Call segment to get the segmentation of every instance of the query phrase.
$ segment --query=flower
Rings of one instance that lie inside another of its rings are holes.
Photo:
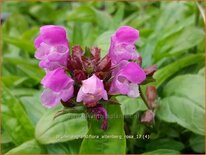
[[[146,76],[146,75],[143,69],[137,64],[133,62],[122,61],[118,68],[117,68],[113,71],[113,75],[114,77],[112,81],[109,93],[113,95],[116,94],[122,94],[127,95],[131,97],[138,97],[139,95],[138,85],[145,80]]]
[[[136,51],[135,44],[139,37],[139,31],[129,26],[121,26],[111,37],[111,44],[107,54],[101,59],[101,49],[97,47],[91,47],[93,48],[86,47],[83,49],[78,45],[73,46],[70,55],[69,44],[66,35],[65,29],[60,26],[48,25],[40,28],[40,33],[34,42],[36,50],[35,57],[40,60],[39,66],[46,71],[46,76],[42,79],[41,83],[45,89],[42,94],[41,98],[43,105],[49,108],[56,106],[58,103],[62,103],[63,107],[70,108],[79,105],[86,107],[87,111],[94,115],[97,120],[102,118],[101,128],[105,131],[108,127],[108,115],[103,103],[108,104],[115,103],[111,101],[112,95],[127,95],[134,98],[140,96],[139,89],[139,85],[151,82],[152,77],[157,68],[155,64],[145,69],[141,68],[142,58]],[[155,107],[156,96],[156,90],[149,88],[147,90],[147,99],[145,101],[149,108],[142,117],[142,122],[149,123],[154,120],[154,115],[153,111]],[[107,102],[103,101],[105,100],[110,100]]]
[[[139,37],[139,31],[131,27],[127,26],[121,26],[111,38],[111,42],[109,50],[109,55],[111,58],[113,64],[116,64],[123,60],[134,60],[138,59],[139,55],[136,51],[135,44]]]
[[[103,98],[104,100],[108,100],[108,98],[106,90],[104,88],[103,81],[98,78],[94,73],[90,78],[87,79],[82,81],[82,85],[77,95],[77,100],[75,101],[79,102],[83,101],[83,102],[86,106],[91,107],[95,106],[99,100]]]
[[[47,71],[50,71],[55,69],[59,67],[66,66],[69,55],[69,46],[68,41],[66,37],[66,32],[64,28],[59,26],[49,25],[45,26],[43,26],[40,28],[40,32],[39,36],[35,39],[35,48],[37,49],[35,55],[36,58],[40,60],[39,66]]]
[[[58,68],[54,70],[47,72],[46,76],[43,78],[41,82],[44,87],[46,88],[42,94],[41,99],[43,103],[43,105],[49,108],[50,108],[57,105],[61,100],[65,102],[70,99],[73,95],[74,88],[73,86],[74,82],[65,72],[63,68]]]

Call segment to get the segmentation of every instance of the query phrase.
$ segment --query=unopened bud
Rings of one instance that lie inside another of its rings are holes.
[[[87,77],[85,73],[81,70],[74,70],[74,76],[77,81],[80,82],[83,80],[85,80]]]
[[[142,115],[141,120],[141,122],[146,124],[149,125],[153,124],[154,123],[154,119],[155,115],[153,111],[152,110],[148,110]]]
[[[147,101],[149,108],[152,109],[155,107],[155,101],[157,97],[157,92],[156,87],[152,86],[148,86],[146,89],[146,93]]]
[[[73,56],[77,57],[81,57],[83,55],[83,51],[81,47],[78,45],[74,46],[73,45],[72,52],[72,57],[75,57]]]
[[[111,66],[111,58],[109,56],[105,56],[97,66],[96,69],[96,71],[104,71],[108,70]]]
[[[145,72],[147,76],[152,76],[155,72],[157,69],[157,65],[154,65],[150,66],[148,68],[144,69]]]
[[[93,58],[97,63],[100,59],[100,53],[101,49],[96,47],[92,47],[90,50]]]
[[[141,67],[142,64],[142,58],[143,57],[139,56],[136,61]]]

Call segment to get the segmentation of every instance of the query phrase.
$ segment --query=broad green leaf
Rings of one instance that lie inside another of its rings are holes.
[[[94,118],[92,118],[88,119],[89,123],[89,130],[87,134],[87,136],[92,135],[98,136],[100,138],[84,138],[83,142],[82,142],[80,150],[80,154],[125,154],[126,152],[126,142],[124,130],[124,122],[122,113],[119,105],[117,105],[105,104],[105,107],[108,113],[108,129],[104,131],[100,128],[101,126],[101,121],[98,121]],[[104,136],[110,136],[110,138],[106,137],[104,139]],[[113,136],[116,138],[111,138],[111,136]]]
[[[194,135],[190,138],[189,142],[192,149],[197,153],[204,153],[205,151],[205,136]]]
[[[36,140],[29,140],[31,141],[27,141],[20,145],[12,149],[8,152],[5,154],[41,154],[46,153],[44,147],[39,144],[38,143]]]
[[[63,143],[48,144],[46,147],[48,152],[48,154],[78,154],[79,152],[80,147],[81,143],[82,140],[74,140],[70,141]]]
[[[19,99],[22,101],[22,105],[23,104],[26,111],[30,119],[34,125],[35,126],[39,120],[43,115],[46,111],[46,108],[41,104],[40,97],[39,98],[40,94],[38,93],[34,93],[33,96],[24,96]]]
[[[1,144],[2,143],[7,143],[12,142],[12,140],[8,133],[8,131],[7,133],[4,129],[1,133],[2,138],[1,136],[2,140]]]
[[[154,77],[155,78],[157,82],[156,81],[156,86],[158,87],[163,83],[170,77],[177,72],[186,67],[200,62],[200,61],[204,61],[204,55],[200,54],[195,54],[197,55],[191,55],[184,58],[178,60],[160,69],[155,72]]]
[[[8,143],[3,143],[1,144],[1,148],[0,153],[3,154],[4,154],[16,146],[11,142]]]
[[[32,125],[23,107],[17,98],[14,97],[7,88],[3,85],[3,92],[2,96],[3,100],[1,110],[2,108],[2,123],[4,128],[8,133],[12,139],[13,142],[17,145],[21,144],[23,142],[32,138],[34,134],[34,130]]]
[[[205,76],[205,67],[201,69],[200,69],[198,73],[200,75]]]
[[[180,154],[180,152],[176,150],[168,149],[158,149],[150,152],[146,152],[142,154]]]
[[[183,75],[175,78],[168,83],[164,89],[163,93],[165,94],[165,98],[161,100],[159,109],[157,110],[157,114],[159,118],[165,121],[170,122],[174,122],[198,134],[203,135],[205,134],[205,124],[204,120],[205,112],[204,97],[205,91],[205,87],[204,77],[203,77],[199,75]]]
[[[183,149],[184,149],[184,147],[183,143],[182,143],[178,141],[176,141],[172,139],[155,139],[157,140],[152,140],[146,144],[146,150],[150,151],[160,149],[166,149],[180,151]]]
[[[123,115],[132,115],[138,111],[143,111],[147,109],[146,105],[143,102],[140,98],[136,99],[137,98],[133,99],[135,98],[130,98],[127,96],[120,96],[116,97],[117,100],[120,104]]]
[[[55,114],[62,108],[58,107],[53,109],[52,109],[45,113],[36,125],[35,136],[38,141],[43,144],[47,144],[61,142],[69,141],[80,138],[83,136],[85,136],[88,130],[87,123],[85,116],[83,113],[69,113],[59,116],[58,117],[54,119]]]
[[[205,97],[204,77],[197,75],[188,74],[186,75],[178,76],[171,80],[164,88],[164,90],[163,95],[167,97],[171,96],[175,96],[182,97],[186,98],[194,102],[195,105],[200,107],[203,108],[205,107],[204,101]]]
[[[101,33],[108,29],[112,22],[112,18],[111,17],[108,13],[104,11],[100,11],[96,9],[93,8],[93,9],[95,13],[96,19],[97,25],[98,23],[99,30]]]
[[[110,45],[111,36],[113,33],[113,31],[107,31],[105,32],[98,37],[94,43],[94,46],[96,46],[100,48],[101,48],[101,57],[103,57],[108,53]]]

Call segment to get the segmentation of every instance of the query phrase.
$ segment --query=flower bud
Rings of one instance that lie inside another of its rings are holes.
[[[77,69],[81,70],[82,68],[82,60],[83,52],[82,48],[78,45],[77,45],[73,47],[72,50],[72,55],[70,59],[69,58],[70,64],[71,65],[73,69]]]
[[[92,60],[93,58],[96,63],[100,60],[100,53],[101,49],[96,47],[92,47],[90,50],[90,51],[92,55]]]
[[[81,58],[83,56],[83,52],[82,48],[78,45],[74,45],[76,46],[73,46],[72,51],[72,57],[76,57]]]
[[[96,67],[96,71],[106,71],[110,69],[111,65],[111,59],[107,54]]]
[[[145,124],[150,125],[154,123],[154,117],[155,115],[153,111],[152,110],[148,110],[145,112],[144,113],[141,118],[141,122]]]
[[[79,82],[80,84],[81,81],[86,79],[87,77],[85,73],[81,70],[74,70],[74,76],[78,83]]]
[[[145,72],[147,76],[152,76],[155,72],[157,69],[157,65],[154,65],[150,66],[148,68],[144,69]]]
[[[152,109],[155,107],[155,101],[157,97],[157,92],[156,87],[152,86],[148,86],[146,89],[146,93],[147,101],[149,108]]]
[[[108,127],[108,116],[107,112],[103,106],[101,105],[97,105],[96,107],[90,108],[89,109],[90,112],[94,114],[97,120],[101,119],[102,117],[103,119],[101,126],[101,129],[106,130]]]

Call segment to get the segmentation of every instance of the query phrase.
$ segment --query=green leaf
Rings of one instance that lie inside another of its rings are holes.
[[[183,75],[175,78],[168,83],[164,89],[163,93],[166,97],[161,100],[159,109],[157,111],[158,117],[163,120],[169,122],[175,122],[184,127],[198,134],[203,135],[205,134],[205,124],[204,120],[205,112],[205,106],[204,101],[205,87],[204,77],[199,75]]]
[[[205,67],[201,69],[200,69],[198,73],[200,75],[205,76]]]
[[[1,132],[1,137],[2,135],[1,139],[2,137],[2,142],[0,143],[7,143],[12,142],[12,140],[8,133],[4,130]]]
[[[136,99],[127,97],[128,96],[120,96],[116,97],[116,98],[121,105],[121,108],[123,115],[132,115],[138,111],[143,111],[147,109],[146,105],[145,105],[141,99],[141,98]]]
[[[96,46],[100,48],[101,50],[101,57],[103,57],[107,54],[109,50],[110,44],[111,35],[113,34],[113,31],[109,30],[111,31],[107,31],[102,34],[98,37],[94,43],[94,46]]]
[[[43,146],[39,145],[37,141],[35,140],[32,140],[25,142],[17,147],[15,148],[14,148],[5,154],[41,154],[45,153],[45,148],[44,150]]]
[[[0,153],[3,154],[4,154],[16,146],[12,143],[10,141],[9,143],[5,143],[1,144],[1,152]],[[3,141],[3,140],[2,139],[2,141]]]
[[[69,22],[73,21],[90,22],[94,22],[95,18],[96,18],[95,13],[95,11],[89,6],[84,5],[83,7],[83,5],[74,9],[67,15],[67,19]]]
[[[180,154],[180,152],[176,150],[168,149],[158,149],[150,152],[142,153],[145,154]]]
[[[64,142],[66,143],[61,143],[49,144],[45,147],[47,147],[48,154],[78,154],[79,152],[80,147],[81,143],[81,140],[71,140],[73,141]]]
[[[18,145],[25,141],[30,139],[33,137],[34,131],[33,127],[27,115],[24,110],[24,109],[18,99],[15,98],[3,84],[3,92],[2,96],[3,100],[1,110],[2,108],[2,123],[4,128],[10,136],[15,144]]]
[[[154,77],[157,82],[156,81],[156,86],[158,87],[163,83],[170,77],[177,72],[184,68],[193,64],[199,63],[200,61],[204,61],[204,55],[200,54],[195,54],[197,55],[191,55],[184,58],[178,60],[160,69],[155,72]]]
[[[114,29],[115,27],[115,29],[119,27],[119,23],[121,23],[121,20],[122,22],[124,16],[125,4],[123,3],[118,3],[118,9],[115,14],[113,20],[113,24],[112,22]]]
[[[21,100],[30,119],[34,125],[35,126],[39,120],[43,115],[46,111],[46,110],[45,106],[44,108],[40,101],[40,94],[38,93],[34,93],[33,96],[24,96],[19,99]]]
[[[73,140],[85,136],[88,130],[87,126],[87,122],[83,113],[68,113],[60,116],[54,119],[55,114],[62,108],[58,107],[53,109],[52,109],[45,113],[43,116],[36,125],[35,136],[38,141],[43,144],[48,144],[52,143],[63,142]]]
[[[164,96],[174,96],[183,97],[188,99],[194,102],[195,105],[201,107],[199,108],[203,108],[205,107],[204,100],[205,96],[204,77],[197,75],[188,74],[186,75],[178,76],[170,81],[165,87],[163,93]]]
[[[6,36],[3,37],[4,42],[9,43],[7,44],[11,44],[25,51],[25,52],[29,52],[29,53],[33,54],[35,50],[34,48],[34,44],[31,42],[27,40],[19,38],[12,37]]]
[[[119,105],[117,105],[105,104],[105,107],[108,113],[108,129],[104,131],[100,128],[101,124],[101,121],[98,121],[94,118],[90,118],[89,121],[89,130],[87,134],[88,136],[90,135],[94,135],[100,137],[98,138],[84,138],[80,150],[80,154],[125,154],[126,152],[126,142],[124,130],[124,122],[122,113]],[[106,138],[102,138],[105,136],[116,136],[116,138]]]
[[[182,143],[178,141],[176,141],[172,139],[155,139],[157,140],[152,140],[146,144],[146,150],[150,150],[153,151],[151,150],[161,149],[159,148],[163,149],[167,149],[171,150],[170,149],[172,150],[181,151],[184,147],[183,143]]]
[[[72,41],[72,45],[78,45],[76,44],[81,45],[82,45],[83,39],[82,24],[80,22],[76,22],[73,27],[73,31],[71,32],[73,32],[71,40],[72,40],[71,43]]]
[[[204,31],[201,29],[193,27],[188,28],[184,29],[184,30],[178,38],[173,44],[174,48],[170,51],[168,52],[170,53],[174,53],[189,49],[192,47],[193,47],[199,44],[204,38]]]
[[[197,153],[204,153],[205,151],[205,136],[194,135],[190,138],[189,142],[192,149]]]

